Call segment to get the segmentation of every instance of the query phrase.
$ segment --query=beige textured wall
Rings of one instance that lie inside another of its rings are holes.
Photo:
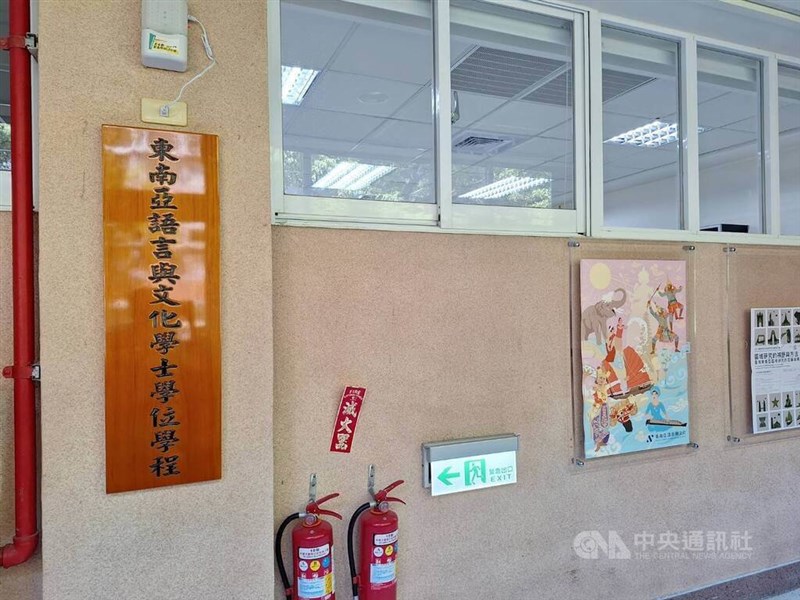
[[[268,201],[266,77],[266,0],[241,1],[191,0],[191,10],[207,27],[220,64],[186,92],[192,131],[219,133],[222,254],[223,477],[221,481],[109,496],[104,493],[104,364],[102,207],[100,124],[137,125],[140,97],[172,97],[191,75],[146,70],[139,63],[140,2],[128,0],[42,0],[40,8],[41,126],[40,196],[42,365],[43,513],[44,599],[55,600],[171,598],[176,600],[263,599],[272,585],[272,377],[270,217]],[[190,72],[204,65],[198,31],[191,28]]]
[[[796,493],[798,438],[737,447],[728,444],[724,310],[725,258],[720,245],[701,245],[697,251],[697,335],[693,344],[692,419],[698,451],[660,460],[633,459],[614,468],[572,467],[568,286],[569,261],[566,240],[288,228],[274,228],[275,442],[275,521],[303,505],[307,473],[317,471],[321,493],[343,492],[331,506],[347,514],[366,499],[365,465],[376,462],[380,485],[401,477],[408,483],[397,491],[409,504],[401,508],[401,600],[483,598],[562,600],[611,597],[632,600],[665,595],[800,558]],[[426,441],[509,432],[521,434],[518,485],[432,499],[421,485],[420,444]],[[751,560],[584,560],[573,553],[572,539],[580,530],[618,531],[629,544],[636,532],[693,531],[750,531],[754,552]],[[351,455],[327,452],[341,387],[350,384],[369,388]],[[800,298],[800,253],[792,252],[770,268],[783,274],[781,290],[763,289],[762,302]],[[338,592],[348,598],[343,523],[337,526]],[[646,248],[634,243],[607,244],[610,253],[635,256]],[[752,286],[758,287],[759,273],[750,273]]]
[[[0,378],[0,545],[11,543],[15,532],[14,511],[14,458],[13,435],[13,384],[11,380]],[[11,217],[9,212],[1,212],[0,217],[0,367],[13,364],[13,346],[11,258]],[[0,572],[0,599],[41,599],[41,552],[37,552],[29,562]]]

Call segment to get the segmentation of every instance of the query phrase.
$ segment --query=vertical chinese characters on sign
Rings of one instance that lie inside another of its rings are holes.
[[[217,479],[221,476],[221,396],[219,304],[219,201],[217,187],[217,137],[212,135],[108,126],[103,126],[103,152],[106,348],[106,480],[109,493]]]
[[[342,396],[334,425],[333,433],[330,448],[330,452],[350,453],[352,446],[353,438],[360,413],[366,390],[365,388],[347,387]]]
[[[689,422],[687,312],[686,265],[684,261],[610,260],[581,260],[581,354],[582,360],[581,385],[583,402],[582,411],[585,457],[592,458],[689,443],[688,430]]]
[[[179,158],[171,153],[175,147],[166,139],[160,136],[150,144],[152,153],[147,157],[155,161],[155,169],[149,173],[150,182],[155,184],[149,207],[151,214],[148,218],[148,230],[154,238],[149,240],[152,247],[152,254],[156,262],[150,266],[151,274],[148,279],[153,286],[152,292],[154,299],[149,302],[153,309],[149,315],[153,330],[153,340],[150,344],[158,364],[150,368],[153,376],[153,389],[149,395],[155,404],[149,413],[152,419],[153,438],[149,445],[157,452],[149,466],[150,472],[158,478],[180,475],[180,456],[178,452],[180,422],[171,401],[179,392],[172,371],[179,368],[178,364],[171,363],[169,353],[180,343],[176,337],[176,330],[183,326],[179,316],[181,303],[169,297],[181,277],[179,273],[179,257],[175,255],[174,249],[179,233],[178,207],[171,192],[171,186],[177,182],[178,172],[173,171],[169,163],[179,163]]]

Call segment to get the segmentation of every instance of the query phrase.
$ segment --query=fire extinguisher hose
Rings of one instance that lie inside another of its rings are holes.
[[[353,547],[353,535],[356,523],[360,514],[372,507],[369,502],[358,507],[352,516],[349,523],[348,530],[348,536],[347,540],[348,544],[348,558],[352,585],[353,599],[358,600],[358,586],[354,552]]]
[[[283,521],[277,531],[275,543],[275,555],[280,575],[287,599],[291,599],[292,593],[290,584],[283,561],[282,550],[282,536],[287,526],[294,520],[300,518],[300,513],[298,512],[290,515]]]

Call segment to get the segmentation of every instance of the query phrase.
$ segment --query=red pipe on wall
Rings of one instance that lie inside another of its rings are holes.
[[[10,56],[10,79],[12,214],[14,367],[4,370],[4,375],[14,377],[15,519],[15,535],[12,543],[3,547],[0,556],[2,567],[7,568],[27,561],[36,550],[39,540],[37,513],[36,419],[34,382],[32,378],[35,357],[33,228],[31,91],[30,54],[23,41],[30,30],[30,11],[29,0],[9,0],[9,35],[7,46]]]

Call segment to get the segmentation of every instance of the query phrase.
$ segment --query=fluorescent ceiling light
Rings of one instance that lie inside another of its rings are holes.
[[[655,148],[667,144],[679,141],[678,123],[667,123],[656,120],[655,121],[634,129],[624,132],[606,140],[604,143],[611,143],[619,145],[628,145],[639,147]],[[698,127],[698,133],[704,132],[706,128]]]
[[[501,180],[466,193],[459,196],[459,198],[472,199],[494,199],[504,197],[521,191],[551,183],[550,178],[536,178],[512,176]]]
[[[282,103],[292,105],[300,105],[305,95],[313,82],[319,73],[319,71],[297,67],[290,67],[285,65],[281,67],[282,75]]]
[[[367,187],[380,178],[395,170],[396,166],[374,165],[345,161],[338,164],[326,174],[314,183],[311,187],[351,191],[356,191]]]

